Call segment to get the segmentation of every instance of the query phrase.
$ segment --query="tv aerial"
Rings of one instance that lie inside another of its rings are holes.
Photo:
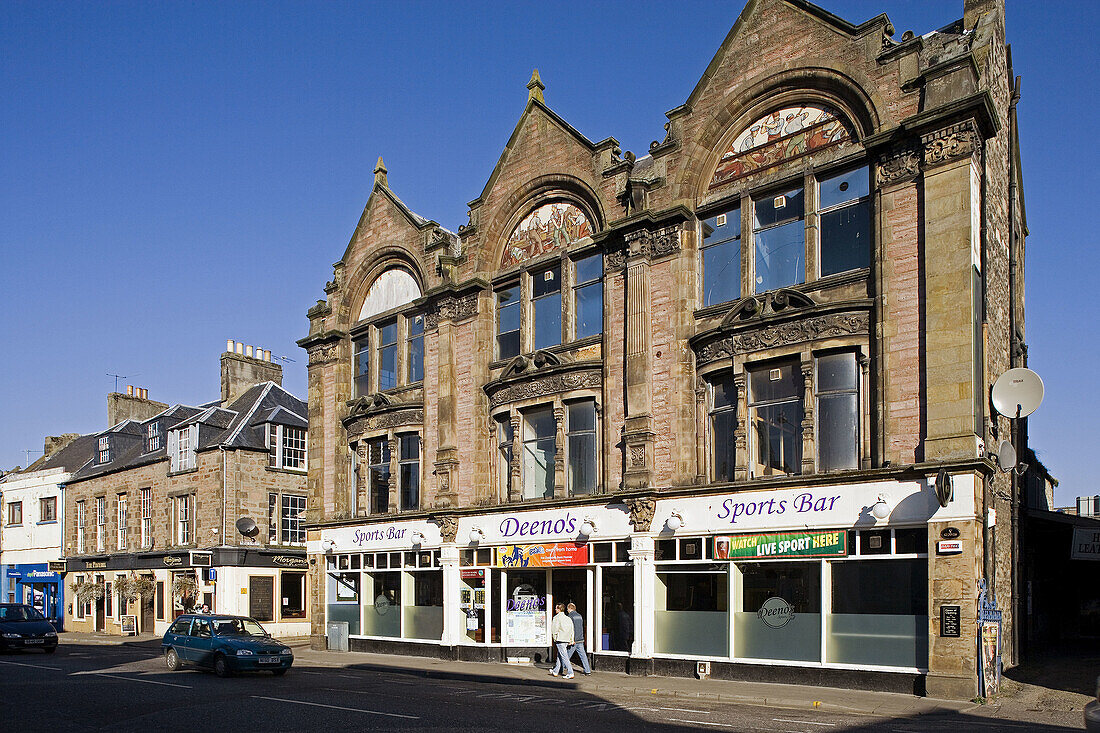
[[[992,389],[992,403],[997,412],[1010,419],[1026,417],[1034,412],[1041,404],[1044,394],[1044,385],[1039,375],[1030,369],[1020,367],[1010,369],[1002,374],[995,382]]]

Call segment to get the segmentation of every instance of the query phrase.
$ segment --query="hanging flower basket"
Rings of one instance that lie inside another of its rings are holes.
[[[180,575],[173,580],[172,587],[173,596],[179,599],[180,605],[188,612],[193,608],[196,602],[198,591],[198,586],[194,575]]]
[[[82,604],[86,604],[103,598],[105,594],[104,584],[93,582],[86,581],[73,584],[73,590],[78,601]]]
[[[151,598],[155,592],[156,588],[156,584],[152,577],[146,576],[132,576],[129,580],[135,595],[134,600],[138,595],[147,598]]]

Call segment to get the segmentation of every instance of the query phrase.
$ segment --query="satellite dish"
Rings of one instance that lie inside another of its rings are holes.
[[[1002,471],[1006,472],[1015,468],[1017,461],[1017,454],[1011,442],[1007,440],[1002,440],[999,445],[996,458],[998,465]]]
[[[1026,368],[1013,368],[1003,373],[996,381],[992,390],[992,403],[997,412],[1011,419],[1026,417],[1035,411],[1041,403],[1044,395],[1043,382],[1037,373]]]
[[[242,517],[235,522],[235,525],[239,533],[246,537],[253,538],[259,533],[259,529],[255,521],[248,517]]]

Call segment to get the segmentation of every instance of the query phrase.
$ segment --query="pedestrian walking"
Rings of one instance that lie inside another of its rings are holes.
[[[569,647],[573,644],[575,629],[572,619],[565,612],[565,605],[560,603],[555,606],[556,613],[552,620],[551,627],[551,634],[557,654],[557,660],[554,667],[549,674],[556,677],[564,667],[564,679],[574,679],[574,673],[569,659],[570,653]]]
[[[567,613],[574,625],[574,642],[569,651],[569,658],[571,659],[573,653],[578,653],[583,669],[583,673],[586,677],[591,674],[591,669],[585,646],[585,627],[582,615],[578,612],[575,604],[571,602],[567,606]]]

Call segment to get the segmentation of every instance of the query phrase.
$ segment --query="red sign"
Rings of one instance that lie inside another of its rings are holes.
[[[588,564],[588,544],[564,543],[548,543],[532,545],[507,545],[497,548],[497,566],[513,568],[532,567],[552,567],[582,565]]]
[[[484,578],[485,573],[485,569],[464,568],[460,570],[460,578],[465,579],[471,579]]]

